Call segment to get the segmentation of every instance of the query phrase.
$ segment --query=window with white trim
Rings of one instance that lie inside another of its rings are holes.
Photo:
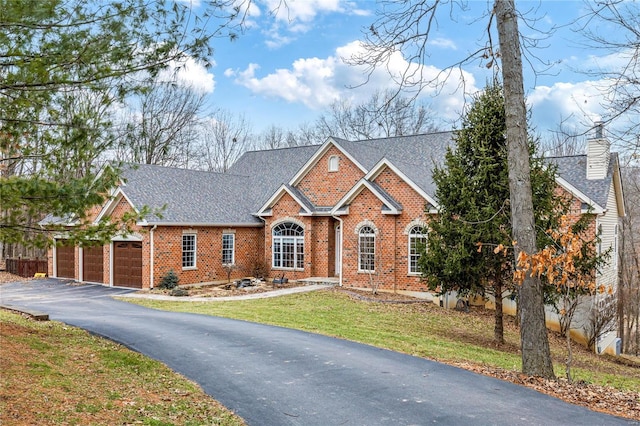
[[[425,246],[427,241],[427,236],[424,227],[420,226],[415,226],[410,229],[408,236],[408,270],[409,274],[420,274],[418,263],[420,257],[421,251]]]
[[[298,224],[291,222],[283,222],[274,227],[272,231],[272,267],[276,268],[297,269],[304,269],[304,229]]]
[[[359,230],[358,249],[358,270],[362,272],[371,272],[375,271],[375,232],[373,228],[369,226],[364,226]]]
[[[597,254],[600,255],[602,254],[602,237],[603,233],[602,224],[599,224],[597,228]]]
[[[224,233],[222,236],[222,265],[231,265],[235,264],[235,234],[229,233]]]
[[[183,234],[182,239],[182,268],[185,269],[196,268],[196,234]]]
[[[329,156],[328,165],[328,171],[331,172],[335,172],[339,170],[339,157],[335,155],[334,155],[330,157]]]

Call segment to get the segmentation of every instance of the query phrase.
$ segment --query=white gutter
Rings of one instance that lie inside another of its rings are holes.
[[[154,285],[154,232],[157,227],[157,224],[150,229],[150,274],[149,272],[150,280],[150,289],[153,289]]]

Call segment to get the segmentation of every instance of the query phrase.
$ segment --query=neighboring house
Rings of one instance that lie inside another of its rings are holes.
[[[269,279],[283,275],[290,279],[337,282],[350,287],[371,287],[415,294],[428,294],[417,267],[419,242],[424,242],[429,216],[438,213],[432,169],[443,162],[447,147],[454,145],[452,131],[428,134],[357,141],[349,141],[331,137],[322,145],[247,152],[225,174],[143,165],[130,166],[123,170],[123,181],[100,211],[96,211],[95,218],[116,217],[131,209],[165,207],[161,217],[152,215],[140,222],[135,234],[115,236],[111,243],[100,248],[56,247],[49,252],[50,275],[117,286],[153,288],[170,269],[178,274],[181,285],[225,280],[230,269],[232,278],[242,277],[264,268]],[[618,218],[624,214],[617,154],[610,154],[607,140],[600,137],[589,141],[588,155],[552,159],[558,166],[558,186],[573,197],[575,215],[589,210],[596,214],[593,230],[600,233],[603,247],[617,246]],[[612,262],[598,279],[616,285],[618,263]]]

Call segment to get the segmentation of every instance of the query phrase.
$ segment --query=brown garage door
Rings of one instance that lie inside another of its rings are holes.
[[[103,283],[103,246],[98,246],[96,247],[87,247],[83,248],[83,280],[86,281],[99,283]]]
[[[114,242],[114,252],[113,256],[114,274],[114,281],[112,285],[137,288],[142,288],[142,242],[128,242]]]
[[[64,278],[75,278],[75,246],[70,246],[61,245],[56,247],[56,276]]]

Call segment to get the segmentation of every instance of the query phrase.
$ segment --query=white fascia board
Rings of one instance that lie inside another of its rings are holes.
[[[329,149],[332,145],[335,147],[359,168],[363,173],[367,173],[367,170],[357,161],[342,147],[332,138],[330,136],[327,140],[305,164],[292,179],[289,183],[293,187],[297,186],[302,179],[319,160]]]
[[[267,216],[271,214],[264,214],[265,210],[271,209],[279,200],[285,193],[289,194],[305,211],[305,215],[311,215],[312,212],[308,210],[304,204],[296,195],[292,193],[286,185],[282,185],[258,211],[257,216]]]
[[[206,223],[192,222],[194,223],[186,222],[145,222],[143,226],[152,226],[175,227],[214,227],[237,228],[264,227],[264,223],[247,224],[249,223]]]
[[[626,217],[626,210],[624,198],[623,184],[622,182],[620,170],[618,162],[614,166],[613,183],[618,212],[617,212],[619,217]]]
[[[582,202],[586,203],[592,207],[593,213],[597,214],[601,214],[605,212],[605,208],[599,205],[563,178],[559,176],[555,176],[556,183],[572,194],[573,196],[577,198]]]
[[[139,215],[139,210],[135,206],[119,186],[102,209],[94,221],[95,225],[96,224],[105,217],[111,214],[122,198],[124,198],[134,211]]]
[[[373,187],[369,181],[363,178],[339,201],[331,211],[331,215],[336,215],[343,214],[342,206],[346,204],[350,204],[360,193],[365,188],[369,189],[389,210],[381,212],[384,214],[393,215],[401,214],[394,206],[390,205],[382,194]]]
[[[434,198],[429,195],[413,181],[409,178],[398,168],[391,162],[388,159],[384,158],[377,163],[365,177],[365,179],[373,181],[383,171],[385,167],[388,167],[404,181],[423,198],[435,208],[429,210],[430,214],[432,211],[437,212],[438,203],[436,202]]]
[[[283,185],[276,191],[275,191],[273,195],[269,198],[265,204],[258,209],[257,216],[261,216],[265,210],[271,209],[272,205],[274,205],[284,194],[284,189],[285,191],[287,186]]]

